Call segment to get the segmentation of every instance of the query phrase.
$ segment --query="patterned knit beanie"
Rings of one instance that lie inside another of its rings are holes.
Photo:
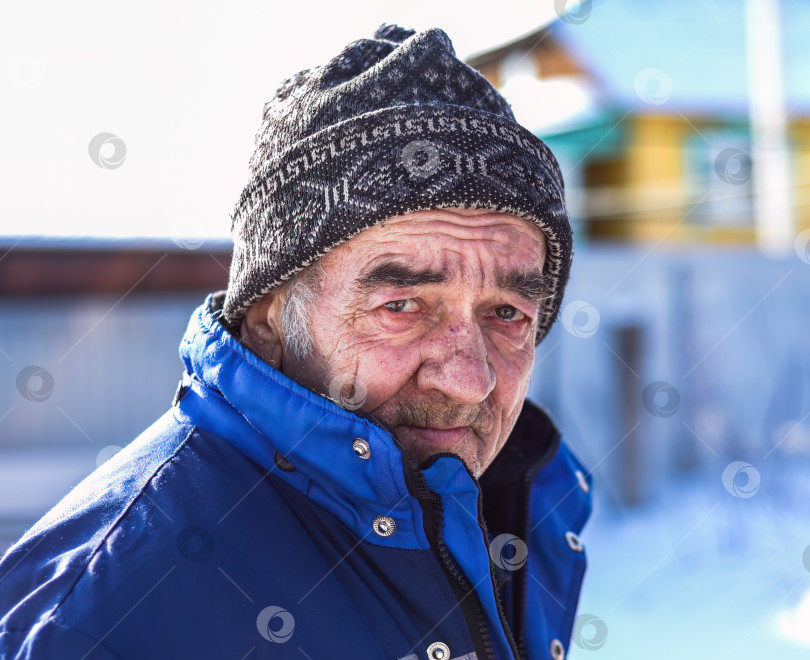
[[[419,32],[384,23],[371,38],[356,40],[325,65],[302,71],[283,82],[265,108],[250,164],[251,176],[231,215],[234,247],[227,292],[221,320],[237,336],[246,310],[262,296],[336,246],[369,227],[392,216],[441,207],[483,208],[518,216],[536,224],[545,235],[548,249],[543,271],[553,293],[540,308],[537,342],[547,333],[557,315],[569,273],[572,251],[572,233],[564,199],[564,184],[557,161],[545,143],[517,123],[508,103],[481,74],[457,58],[446,32],[436,28]]]

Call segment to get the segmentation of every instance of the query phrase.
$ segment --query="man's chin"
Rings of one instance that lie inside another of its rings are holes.
[[[400,426],[396,428],[395,437],[405,453],[422,464],[434,455],[450,453],[458,455],[474,475],[479,476],[480,462],[478,453],[480,440],[470,427],[444,430],[407,426]]]

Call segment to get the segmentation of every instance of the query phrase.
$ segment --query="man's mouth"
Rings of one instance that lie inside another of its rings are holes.
[[[429,444],[436,447],[450,447],[454,446],[469,434],[471,430],[469,426],[465,426],[443,429],[428,427],[407,426],[407,428],[417,435],[424,441]]]

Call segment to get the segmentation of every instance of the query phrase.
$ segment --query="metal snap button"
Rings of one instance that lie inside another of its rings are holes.
[[[448,646],[441,642],[435,642],[428,647],[427,654],[429,660],[450,660],[450,651]]]
[[[396,524],[394,520],[387,516],[377,516],[373,522],[373,530],[379,535],[385,537],[392,535],[396,528]]]
[[[364,460],[368,460],[371,456],[371,452],[369,444],[365,439],[361,438],[355,438],[352,446],[355,453],[358,457]]]
[[[559,639],[553,638],[550,643],[550,652],[552,660],[564,660],[565,656],[565,650],[562,643]]]
[[[565,540],[570,549],[576,552],[582,552],[584,548],[578,536],[573,532],[569,531],[565,533]]]
[[[576,470],[575,473],[576,479],[577,477],[579,487],[581,488],[583,492],[588,493],[590,489],[590,487],[587,482],[584,474],[580,470]]]
[[[274,454],[274,462],[278,468],[284,471],[294,471],[295,468],[277,449]]]

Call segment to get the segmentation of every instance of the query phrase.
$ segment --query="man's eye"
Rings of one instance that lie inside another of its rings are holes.
[[[403,300],[397,300],[386,303],[383,306],[387,309],[394,312],[398,312],[415,311],[416,303],[411,299],[407,299]]]
[[[510,305],[503,305],[495,308],[495,314],[499,319],[507,321],[520,321],[527,317],[525,314],[514,307]]]

